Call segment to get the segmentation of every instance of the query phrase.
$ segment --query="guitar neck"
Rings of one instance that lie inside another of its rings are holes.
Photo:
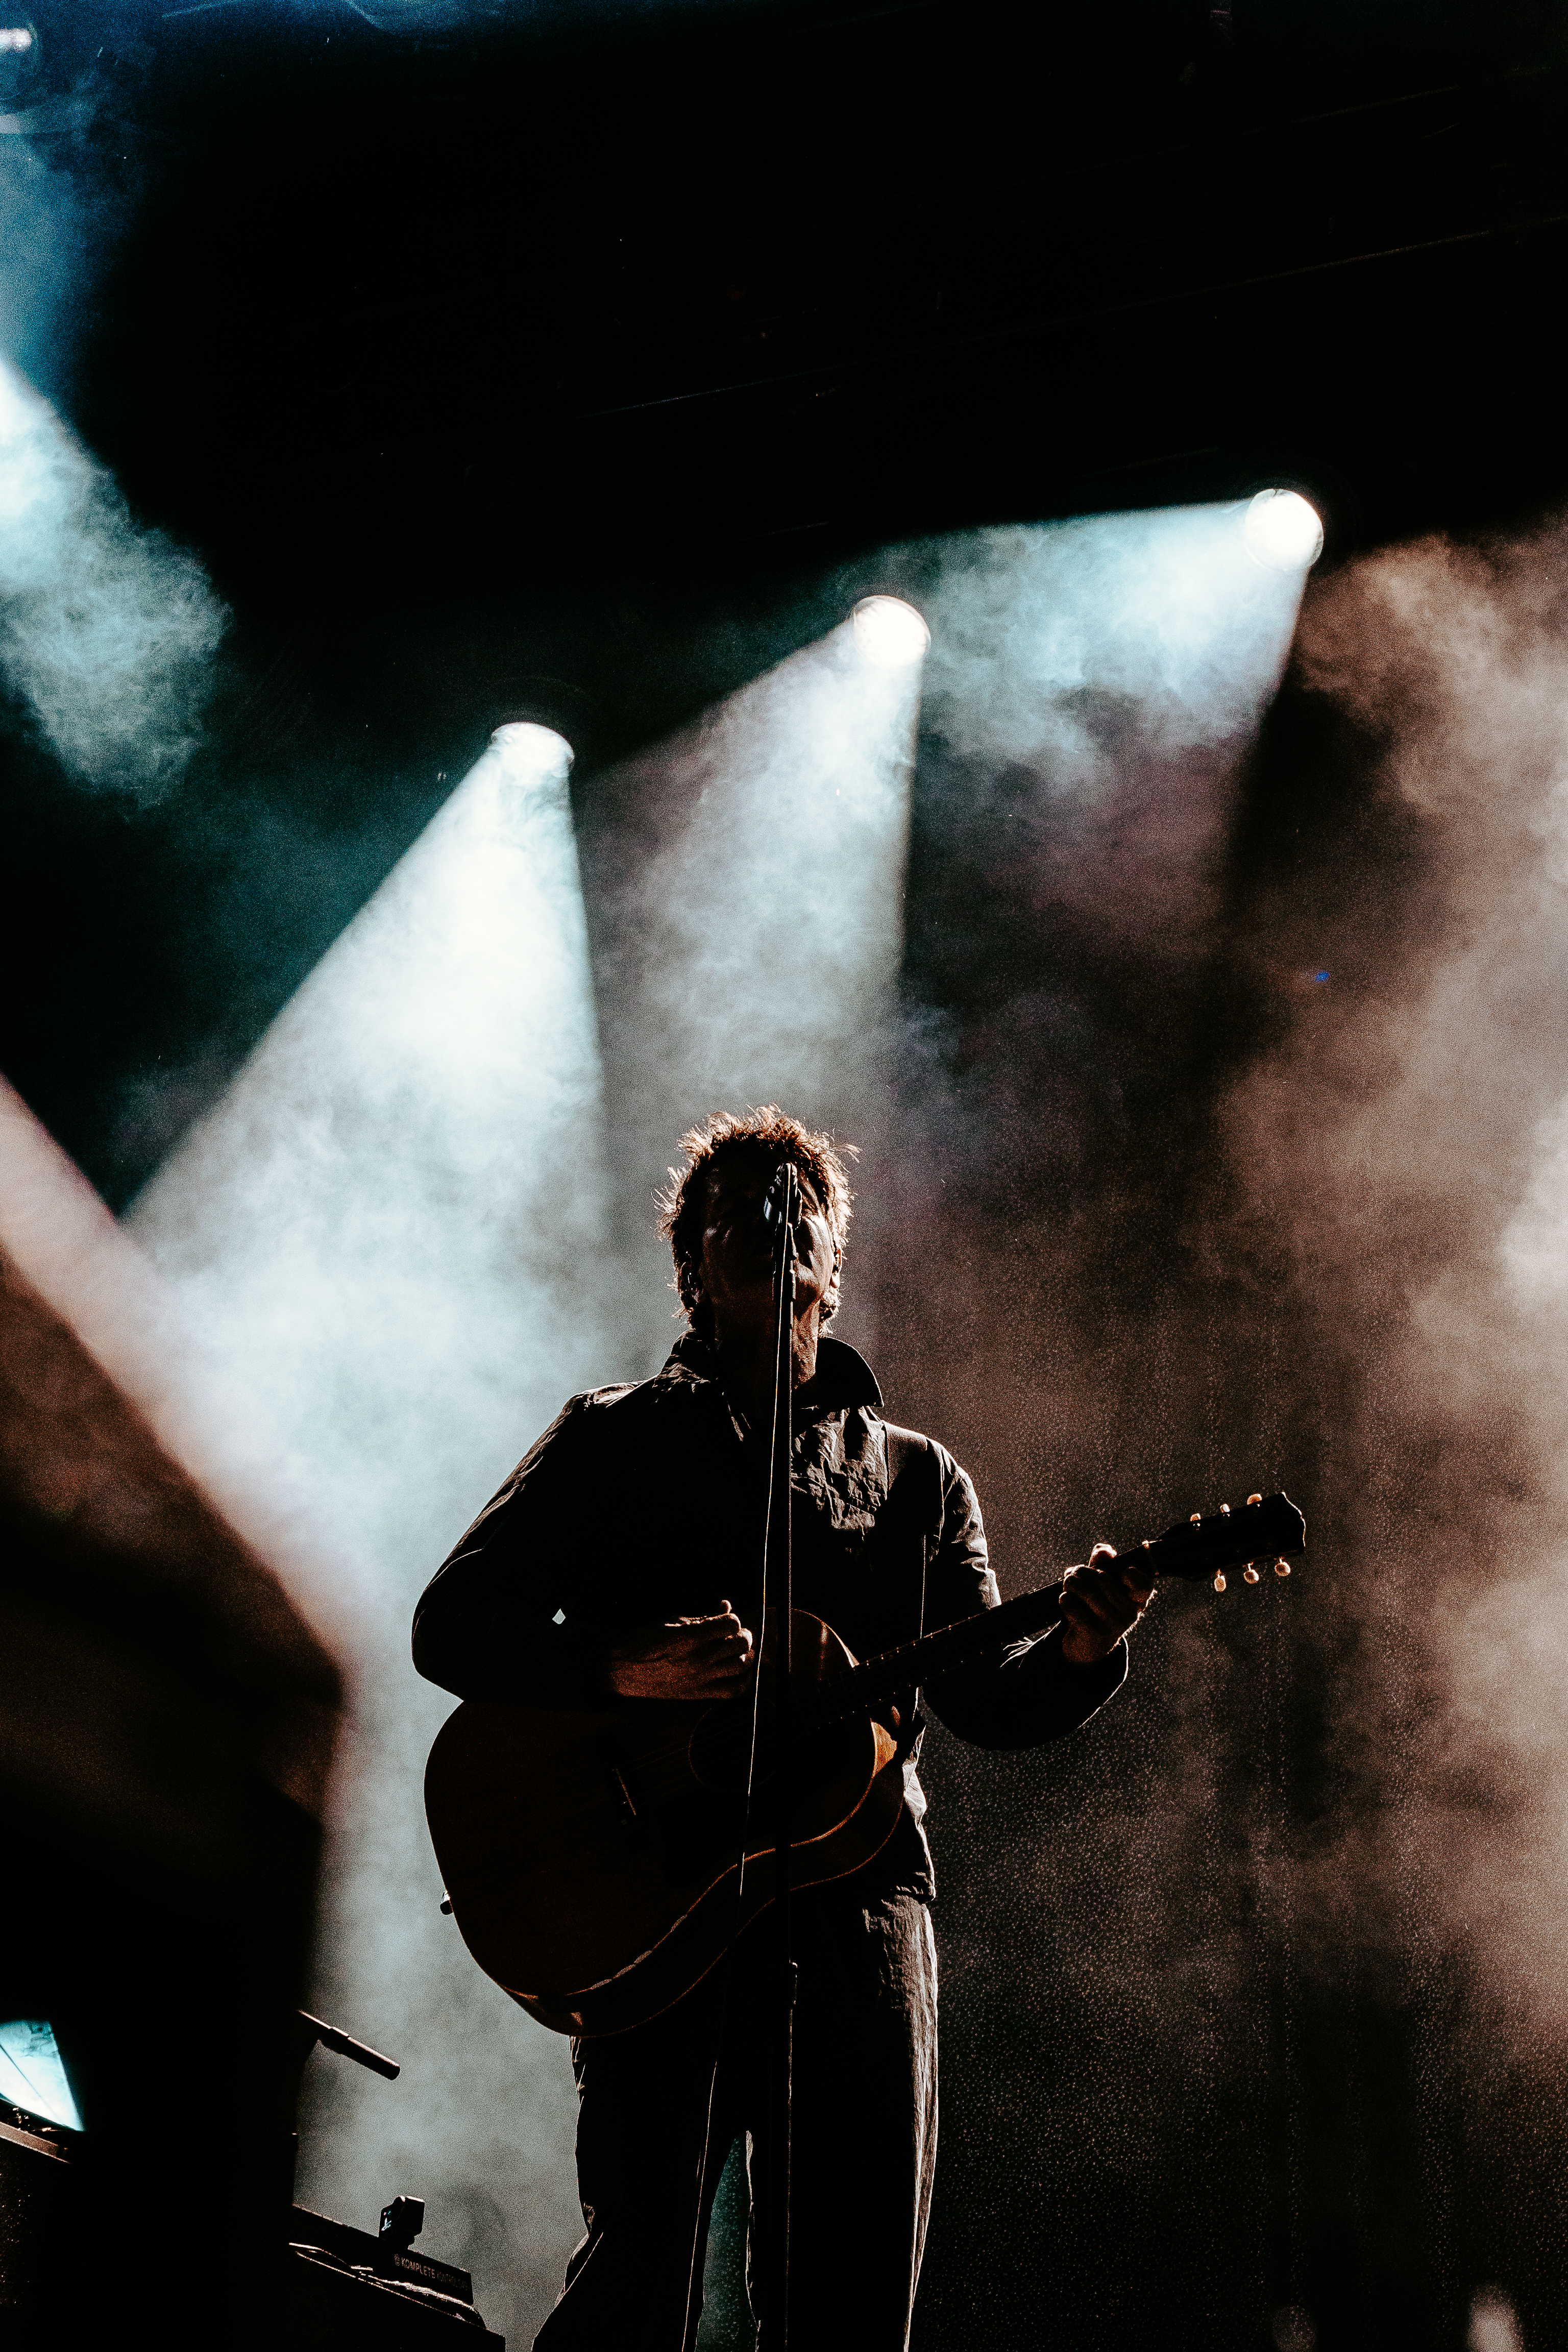
[[[837,1723],[942,1675],[1003,1656],[1012,1645],[1040,1636],[1062,1619],[1062,1588],[1059,1580],[989,1610],[984,1610],[867,1660],[824,1687],[811,1712],[823,1724]],[[1121,1558],[1137,1557],[1141,1575],[1151,1584],[1172,1576],[1188,1581],[1213,1576],[1216,1590],[1225,1590],[1225,1568],[1277,1553],[1281,1572],[1288,1572],[1283,1555],[1305,1549],[1306,1530],[1303,1516],[1285,1494],[1254,1495],[1235,1513],[1226,1505],[1206,1517],[1194,1513]],[[1256,1570],[1248,1567],[1248,1581],[1258,1582]]]
[[[1036,1638],[1061,1621],[1061,1585],[1054,1584],[954,1622],[860,1663],[842,1677],[825,1686],[812,1711],[815,1719],[826,1725],[847,1719],[917,1685],[952,1671],[999,1657],[1015,1643]]]

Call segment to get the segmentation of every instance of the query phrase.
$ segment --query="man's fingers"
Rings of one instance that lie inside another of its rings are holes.
[[[744,1685],[752,1657],[754,1638],[725,1601],[717,1612],[685,1617],[647,1629],[610,1651],[610,1681],[618,1694],[634,1697],[691,1701],[731,1697]]]
[[[688,1658],[693,1667],[713,1680],[732,1681],[742,1677],[749,1664],[753,1646],[752,1634],[737,1620],[730,1619],[704,1627],[691,1629],[681,1643],[681,1654]]]
[[[1146,1607],[1155,1589],[1152,1581],[1146,1582],[1139,1571],[1142,1565],[1142,1554],[1138,1549],[1124,1557],[1119,1556],[1112,1545],[1100,1540],[1092,1547],[1088,1566],[1089,1572],[1103,1570],[1113,1573],[1140,1611]],[[1114,1571],[1110,1571],[1111,1561],[1117,1562]]]
[[[1069,1621],[1091,1628],[1101,1627],[1113,1628],[1119,1633],[1133,1621],[1136,1612],[1124,1597],[1120,1606],[1109,1596],[1080,1585],[1068,1584],[1064,1594],[1063,1613]]]
[[[716,1655],[739,1654],[742,1656],[749,1655],[752,1646],[752,1637],[748,1630],[737,1624],[733,1629],[710,1638],[704,1645],[706,1650]]]
[[[1070,1571],[1064,1583],[1063,1613],[1069,1621],[1089,1628],[1101,1627],[1114,1630],[1118,1636],[1136,1622],[1145,1600],[1137,1593],[1125,1569],[1111,1572],[1107,1563],[1115,1557],[1109,1547],[1097,1547],[1089,1567]]]
[[[708,1651],[718,1651],[738,1644],[743,1648],[750,1649],[752,1636],[733,1613],[727,1610],[714,1616],[681,1619],[668,1630],[672,1641],[690,1654],[700,1655]]]

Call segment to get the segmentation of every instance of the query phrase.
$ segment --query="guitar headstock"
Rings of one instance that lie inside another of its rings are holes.
[[[1303,1513],[1281,1492],[1267,1497],[1255,1494],[1235,1510],[1226,1504],[1208,1515],[1195,1513],[1142,1547],[1156,1579],[1174,1577],[1191,1580],[1212,1576],[1216,1591],[1226,1590],[1226,1569],[1244,1563],[1244,1580],[1258,1583],[1262,1570],[1271,1565],[1279,1577],[1289,1575],[1289,1555],[1305,1550],[1306,1529]]]

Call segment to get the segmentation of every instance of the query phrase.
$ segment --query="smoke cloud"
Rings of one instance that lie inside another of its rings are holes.
[[[1568,1914],[1561,1896],[1568,1854],[1568,1725],[1553,1696],[1568,1657],[1568,1370],[1562,1345],[1568,1290],[1568,1084],[1561,1047],[1568,1007],[1568,602],[1563,588],[1568,538],[1557,526],[1523,543],[1476,551],[1433,541],[1367,560],[1310,600],[1298,646],[1302,686],[1353,733],[1387,824],[1400,825],[1405,854],[1373,905],[1353,868],[1340,905],[1321,885],[1272,916],[1289,961],[1300,956],[1304,917],[1337,981],[1297,1017],[1289,1043],[1238,1088],[1233,1111],[1244,1164],[1270,1166],[1269,1213],[1286,1219],[1300,1275],[1321,1324],[1362,1335],[1366,1348],[1352,1441],[1364,1484],[1347,1507],[1347,1532],[1361,1560],[1378,1563],[1366,1600],[1379,1630],[1363,1704],[1415,1727],[1387,1832],[1428,1932],[1478,1971],[1480,1996],[1560,2043],[1568,2027]]]
[[[1049,2195],[1066,2227],[1177,2183],[1173,2221],[1147,2241],[1187,2343],[1260,2339],[1270,2315],[1309,2314],[1320,2341],[1549,2344],[1560,2335],[1563,2152],[1564,1601],[1564,934],[1568,539],[1556,525],[1526,542],[1465,549],[1436,541],[1368,558],[1308,589],[1285,691],[1254,740],[1245,694],[1170,698],[1152,628],[1145,668],[1089,670],[1048,726],[938,685],[939,591],[916,809],[907,984],[933,1008],[931,1058],[910,1092],[911,1278],[880,1268],[879,1316],[896,1340],[900,1408],[948,1440],[978,1476],[1004,1584],[1253,1488],[1285,1485],[1307,1505],[1313,1548],[1290,1582],[1164,1598],[1140,1635],[1129,1688],[1084,1740],[1034,1758],[981,1759],[936,1736],[928,1757],[938,1869],[961,1900],[938,1904],[946,2021],[945,2161],[922,2310],[933,2341],[1006,2338],[1019,2311],[1089,2347],[1138,2340],[1147,2305],[1127,2281],[1029,2266],[1030,2213]],[[982,2209],[1010,2261],[977,2280],[964,2228]],[[1220,2211],[1212,2187],[1219,2145],[1250,2219]],[[1261,714],[1272,682],[1261,661],[1246,687]]]
[[[226,617],[198,561],[158,531],[139,528],[110,475],[91,458],[55,411],[12,366],[0,360],[0,672],[73,781],[89,789],[121,791],[143,802],[156,800],[178,780],[199,740],[201,714]]]

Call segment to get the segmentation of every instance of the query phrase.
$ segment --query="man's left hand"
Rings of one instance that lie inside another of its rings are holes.
[[[1118,1560],[1113,1546],[1097,1543],[1086,1566],[1069,1568],[1064,1580],[1062,1654],[1072,1664],[1088,1667],[1104,1658],[1141,1619],[1152,1597],[1152,1587],[1137,1573],[1142,1564],[1136,1552],[1124,1563]]]

